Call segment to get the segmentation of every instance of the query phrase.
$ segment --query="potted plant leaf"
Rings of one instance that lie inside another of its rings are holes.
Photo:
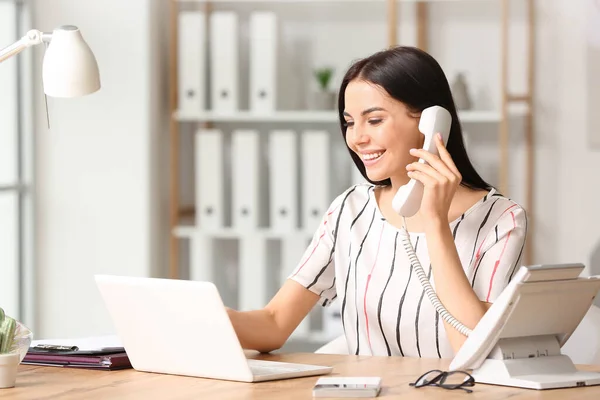
[[[30,330],[10,316],[5,315],[4,309],[0,308],[0,388],[9,388],[15,386],[17,371],[18,366],[24,357],[31,343],[32,338],[32,334]]]
[[[334,71],[334,69],[330,67],[322,67],[314,70],[314,75],[318,84],[318,91],[314,93],[313,104],[314,109],[321,110],[330,110],[335,108],[336,104],[336,93],[329,88]]]

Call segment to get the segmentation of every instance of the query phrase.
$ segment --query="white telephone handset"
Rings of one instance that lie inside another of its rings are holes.
[[[439,314],[441,318],[465,336],[469,336],[471,330],[453,317],[440,302],[432,286],[419,261],[411,242],[404,218],[413,216],[419,210],[424,190],[423,184],[415,179],[411,179],[408,184],[401,187],[395,195],[392,201],[392,208],[403,217],[404,221],[401,231],[401,241],[419,280],[431,303]],[[432,106],[422,111],[419,124],[419,129],[425,136],[423,148],[434,154],[439,156],[434,139],[434,134],[441,133],[444,145],[447,145],[452,119],[450,113],[445,109],[439,106]],[[419,162],[426,162],[421,158]]]
[[[424,134],[424,144],[422,148],[433,154],[439,155],[437,149],[434,139],[434,134],[441,133],[444,145],[446,145],[451,127],[452,118],[449,112],[445,109],[439,106],[432,106],[422,111],[418,128],[420,132]],[[419,210],[424,189],[423,184],[415,179],[411,179],[408,184],[401,187],[393,198],[392,207],[395,212],[405,217],[411,217]],[[425,163],[424,159],[419,159],[419,162]]]

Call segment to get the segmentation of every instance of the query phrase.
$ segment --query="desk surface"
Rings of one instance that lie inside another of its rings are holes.
[[[98,371],[21,365],[17,379],[17,387],[9,389],[0,389],[0,398],[21,399],[136,399],[140,398],[179,399],[282,399],[291,400],[312,398],[312,387],[318,377],[299,378],[261,383],[241,383],[198,378],[138,372],[132,369],[117,371]],[[327,365],[335,367],[331,376],[382,376],[383,388],[379,398],[426,399],[483,399],[490,400],[508,398],[515,399],[600,399],[600,386],[568,389],[558,389],[542,391],[478,384],[473,387],[474,392],[469,394],[461,390],[451,391],[436,387],[429,387],[416,389],[407,385],[424,372],[433,369],[448,369],[449,360],[404,358],[398,357],[370,357],[297,353],[293,354],[281,354],[259,355],[255,357],[261,359]],[[600,367],[580,366],[579,369],[600,371]]]

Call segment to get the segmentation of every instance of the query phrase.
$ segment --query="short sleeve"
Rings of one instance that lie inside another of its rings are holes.
[[[336,297],[336,283],[334,259],[335,239],[335,233],[336,223],[341,212],[341,205],[345,196],[338,196],[330,205],[327,211],[323,216],[319,226],[299,262],[288,278],[295,281],[321,297],[320,304],[323,306],[329,306]]]
[[[524,209],[513,203],[498,218],[493,228],[489,230],[472,260],[468,270],[469,279],[476,294],[481,301],[493,303],[508,284],[521,262],[527,234],[527,217]]]

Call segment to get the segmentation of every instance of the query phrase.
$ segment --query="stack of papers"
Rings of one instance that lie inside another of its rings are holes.
[[[31,347],[48,344],[66,346],[77,346],[80,351],[89,351],[100,350],[108,348],[124,348],[118,336],[114,335],[110,335],[108,336],[100,336],[81,338],[45,339],[32,341]]]

